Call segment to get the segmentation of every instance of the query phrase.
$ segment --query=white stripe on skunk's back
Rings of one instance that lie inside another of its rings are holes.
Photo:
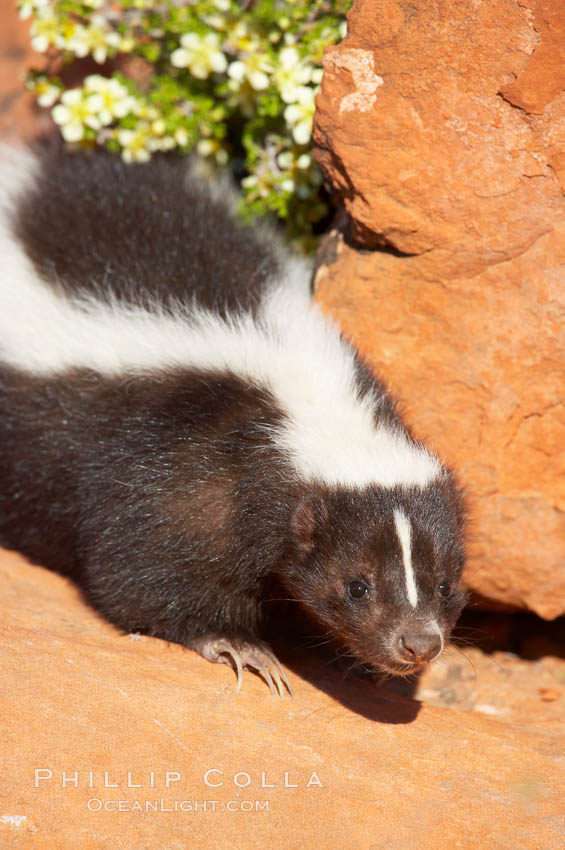
[[[275,281],[266,293],[258,317],[242,313],[225,321],[215,314],[181,305],[175,317],[157,305],[141,308],[88,299],[73,301],[39,279],[29,259],[11,234],[6,206],[0,211],[0,358],[7,364],[36,375],[57,376],[75,368],[88,368],[112,377],[130,373],[151,373],[176,367],[232,373],[270,391],[288,417],[272,438],[288,455],[298,474],[306,480],[360,487],[373,484],[389,487],[402,485],[424,487],[441,474],[442,468],[435,457],[411,442],[400,425],[394,430],[378,424],[378,399],[373,394],[359,398],[353,350],[341,338],[337,326],[325,318],[309,300],[307,268],[289,257],[287,279]]]

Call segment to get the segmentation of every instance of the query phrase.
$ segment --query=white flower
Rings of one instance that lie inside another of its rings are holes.
[[[189,135],[185,128],[179,128],[175,131],[174,136],[175,142],[180,146],[184,146],[188,144],[189,139]]]
[[[19,15],[21,19],[26,19],[30,17],[33,12],[37,13],[37,10],[42,7],[46,7],[50,4],[50,0],[25,0],[22,2],[18,3],[19,9]]]
[[[323,69],[319,67],[317,68],[313,68],[311,76],[311,80],[315,85],[319,85],[322,81],[323,75]]]
[[[84,82],[84,90],[89,93],[88,102],[92,110],[97,112],[101,125],[106,126],[112,123],[115,118],[121,118],[134,111],[136,104],[136,100],[119,81],[113,78],[106,78],[100,75],[89,75]]]
[[[226,26],[226,22],[224,17],[220,15],[202,15],[201,20],[210,27],[217,30],[224,30]]]
[[[313,187],[319,186],[319,173],[310,153],[299,153],[299,147],[280,151],[276,157],[276,162],[280,172],[277,188],[284,192],[296,194],[300,199],[307,199],[313,195]]]
[[[33,2],[29,2],[29,0],[27,2],[23,2],[19,4],[19,17],[24,20],[30,17],[32,12],[34,8]]]
[[[105,18],[100,15],[94,15],[89,26],[78,25],[66,43],[66,47],[81,59],[90,53],[98,64],[102,64],[106,61],[109,49],[117,50],[120,44],[121,38],[118,33],[108,29]]]
[[[209,138],[204,138],[199,140],[196,147],[199,154],[203,157],[207,157],[214,156],[217,162],[222,165],[226,164],[228,157],[228,153],[222,146],[220,140]]]
[[[63,138],[69,142],[79,142],[84,136],[84,126],[94,129],[99,129],[101,125],[96,112],[97,104],[89,103],[90,98],[84,98],[84,93],[81,87],[65,91],[61,96],[61,103],[53,107],[52,112],[53,119],[60,127]]]
[[[229,77],[239,83],[247,79],[254,90],[260,91],[268,88],[270,81],[268,74],[273,72],[273,66],[266,54],[253,53],[240,60],[236,60],[229,65],[228,72]]]
[[[176,146],[176,142],[173,136],[168,135],[163,137],[161,144],[161,149],[165,151],[169,150],[173,150]]]
[[[310,153],[303,153],[297,158],[296,163],[297,168],[301,170],[306,170],[310,168],[312,164],[312,157]]]
[[[151,131],[157,134],[148,138],[146,145],[149,152],[167,151],[176,147],[175,139],[169,135],[165,135],[164,132],[156,132],[161,129],[158,125],[155,129],[155,124],[159,125],[159,122],[155,122],[151,127]]]
[[[274,76],[274,80],[284,102],[289,104],[295,102],[297,98],[297,89],[311,81],[312,67],[301,60],[298,50],[293,47],[285,47],[280,52],[278,57],[279,61],[279,65],[275,71]]]
[[[178,68],[188,68],[194,77],[205,80],[212,72],[221,73],[227,69],[227,60],[219,45],[219,37],[214,33],[209,33],[202,37],[192,32],[181,36],[181,47],[175,50],[171,56],[171,63]]]
[[[304,145],[308,143],[311,137],[313,117],[315,110],[315,98],[316,90],[308,86],[304,86],[297,89],[297,102],[291,104],[286,107],[284,111],[284,117],[291,130],[293,138],[297,144]]]
[[[277,164],[281,170],[286,171],[290,170],[293,166],[294,162],[294,158],[292,153],[289,149],[278,154],[276,158]]]
[[[116,50],[122,53],[127,53],[131,52],[135,46],[135,40],[130,36],[118,36],[118,42],[116,46]]]
[[[147,162],[150,158],[150,152],[149,148],[150,138],[150,133],[149,126],[145,124],[140,124],[135,130],[123,129],[118,131],[117,135],[117,139],[122,148],[122,157],[125,162]]]
[[[258,185],[259,181],[257,175],[248,175],[241,180],[241,186],[246,189],[250,189],[254,188]]]
[[[142,100],[134,99],[133,111],[136,116],[142,119],[146,119],[148,121],[155,121],[159,116],[159,112],[154,105],[146,103]]]
[[[43,52],[47,51],[50,45],[55,45],[60,46],[61,39],[60,34],[60,21],[53,9],[49,6],[40,6],[35,9],[35,16],[30,26],[31,45],[33,49],[39,52]]]
[[[221,11],[228,11],[230,7],[230,0],[213,0],[214,6]]]
[[[258,198],[267,198],[275,189],[274,175],[272,171],[267,168],[261,168],[259,174],[250,175],[241,180],[241,185],[250,200],[254,200]]]
[[[52,84],[47,77],[41,76],[34,81],[31,87],[37,99],[38,104],[43,107],[51,107],[58,99],[60,92],[59,86]]]
[[[246,54],[255,52],[261,48],[261,45],[254,34],[249,31],[246,21],[237,21],[228,33],[227,41],[228,47],[237,54],[247,53]]]

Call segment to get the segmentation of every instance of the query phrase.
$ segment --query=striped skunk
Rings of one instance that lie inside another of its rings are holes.
[[[335,325],[310,301],[310,269],[266,231],[244,229],[221,185],[211,189],[180,160],[163,158],[144,165],[128,165],[102,152],[69,154],[49,146],[36,150],[4,150],[0,181],[0,543],[73,578],[96,609],[120,629],[157,636],[192,648],[210,661],[230,663],[236,671],[239,691],[244,667],[259,673],[280,697],[291,684],[261,633],[267,598],[274,581],[363,663],[381,671],[408,675],[439,654],[465,600],[458,585],[463,565],[463,508],[452,474],[406,430],[386,392]]]

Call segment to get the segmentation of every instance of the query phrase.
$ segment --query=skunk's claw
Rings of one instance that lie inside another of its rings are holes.
[[[215,663],[227,663],[234,667],[237,677],[236,693],[240,692],[243,679],[243,668],[258,672],[264,679],[268,685],[273,696],[278,694],[280,698],[284,699],[285,686],[292,698],[294,694],[288,676],[278,660],[267,645],[260,643],[254,644],[246,642],[233,642],[226,638],[204,637],[191,642],[190,646],[201,655],[208,660]]]

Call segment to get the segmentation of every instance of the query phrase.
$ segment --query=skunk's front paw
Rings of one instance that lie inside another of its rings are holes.
[[[267,644],[261,642],[253,643],[246,641],[238,641],[216,636],[205,636],[191,640],[189,646],[210,662],[231,664],[237,675],[236,694],[240,691],[243,678],[243,668],[255,671],[263,677],[269,686],[272,696],[278,695],[283,699],[285,685],[291,697],[295,697],[286,672]]]

